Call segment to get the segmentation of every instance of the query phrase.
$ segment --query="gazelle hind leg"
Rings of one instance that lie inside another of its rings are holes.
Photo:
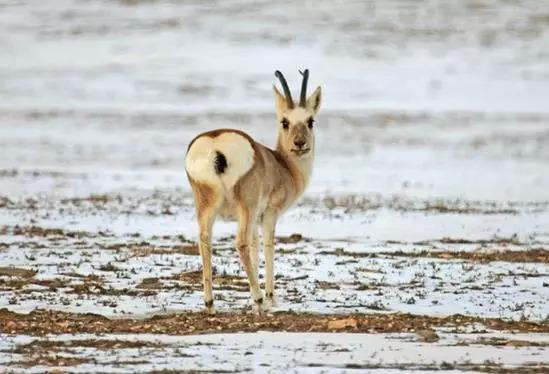
[[[255,216],[249,207],[243,205],[239,205],[238,210],[238,231],[236,239],[236,247],[239,253],[241,262],[247,275],[253,300],[258,313],[262,313],[263,309],[263,294],[259,286],[258,278],[251,260],[251,250],[253,238],[253,231],[255,223],[253,220]]]
[[[273,306],[275,305],[274,290],[274,240],[276,221],[277,218],[274,212],[266,212],[263,219],[262,228],[262,232],[265,256],[265,290],[267,301]]]
[[[200,219],[200,226],[199,249],[202,260],[203,267],[202,276],[204,295],[205,311],[209,314],[215,314],[215,310],[213,304],[213,293],[212,286],[213,282],[212,275],[212,254],[211,243],[213,222],[215,221],[215,215],[211,214],[203,215]]]
[[[199,249],[203,266],[202,275],[205,309],[206,313],[214,315],[215,311],[213,304],[212,277],[212,252],[211,243],[213,226],[220,206],[222,202],[222,196],[216,193],[215,189],[209,186],[195,183],[193,186],[197,209],[197,215],[199,227]]]

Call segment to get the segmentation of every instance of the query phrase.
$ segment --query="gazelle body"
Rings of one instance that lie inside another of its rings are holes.
[[[276,149],[271,149],[255,141],[241,130],[221,129],[199,134],[189,145],[185,161],[186,172],[193,191],[199,228],[199,247],[203,265],[204,302],[208,313],[214,313],[212,287],[211,244],[213,223],[218,216],[237,219],[238,225],[235,245],[248,278],[253,299],[260,313],[263,307],[263,295],[258,282],[259,244],[258,230],[261,229],[265,251],[265,290],[267,298],[272,304],[274,296],[273,264],[275,227],[278,217],[295,202],[307,186],[312,170],[315,145],[313,127],[314,117],[318,112],[321,100],[321,90],[319,86],[307,100],[305,96],[308,74],[305,69],[299,106],[294,103],[285,79],[280,72],[276,72],[283,86],[285,97],[274,87],[277,117],[279,124],[278,137]]]

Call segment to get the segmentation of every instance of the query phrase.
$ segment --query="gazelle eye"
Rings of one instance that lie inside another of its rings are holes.
[[[283,118],[281,122],[281,123],[283,127],[283,129],[286,129],[286,131],[289,127],[289,123],[287,119],[285,118]]]
[[[307,122],[308,124],[308,128],[311,129],[313,128],[313,125],[315,121],[314,120],[312,117],[310,117]]]

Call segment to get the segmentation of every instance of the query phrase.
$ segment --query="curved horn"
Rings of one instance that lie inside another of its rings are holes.
[[[276,71],[275,72],[275,76],[280,80],[286,99],[289,108],[291,109],[294,107],[294,103],[292,98],[291,93],[286,80],[282,73],[278,70]]]
[[[309,74],[309,70],[305,69],[302,73],[300,70],[300,74],[303,76],[302,81],[301,91],[300,98],[300,104],[298,104],[302,107],[305,107],[306,105],[307,86]]]

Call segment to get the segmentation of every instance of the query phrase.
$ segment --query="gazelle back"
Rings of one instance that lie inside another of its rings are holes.
[[[284,96],[274,87],[278,133],[276,149],[271,149],[255,141],[244,132],[232,129],[219,129],[198,135],[189,145],[185,161],[186,172],[194,194],[199,230],[199,247],[203,265],[204,299],[207,313],[214,313],[212,287],[211,247],[212,227],[217,216],[236,219],[238,223],[236,246],[249,281],[252,296],[258,312],[262,312],[264,299],[258,282],[259,244],[258,231],[261,227],[265,251],[266,276],[265,291],[270,304],[274,303],[273,257],[275,228],[278,217],[296,201],[307,185],[311,174],[315,149],[314,124],[321,102],[321,87],[317,88],[310,97],[306,97],[308,70],[302,73],[303,77],[299,105],[294,102],[284,76],[278,71],[274,74],[281,80]]]

